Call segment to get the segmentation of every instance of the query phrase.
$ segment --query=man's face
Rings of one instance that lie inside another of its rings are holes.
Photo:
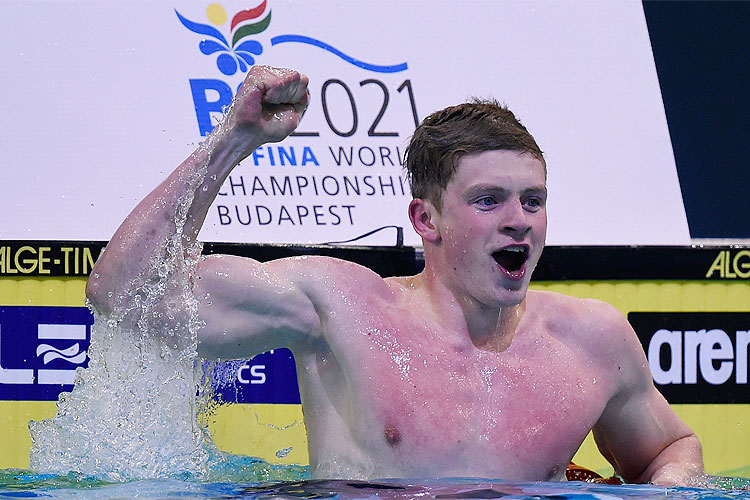
[[[546,202],[547,194],[544,169],[540,161],[530,155],[514,151],[497,150],[464,156],[459,160],[457,170],[443,193],[441,213],[434,218],[439,234],[438,251],[442,253],[442,272],[447,284],[459,298],[472,299],[489,307],[504,307],[521,303],[525,296],[532,272],[543,250],[547,228]]]

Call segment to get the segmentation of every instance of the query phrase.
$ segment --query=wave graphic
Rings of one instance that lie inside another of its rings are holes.
[[[302,43],[318,47],[328,51],[336,55],[342,59],[354,65],[370,71],[382,73],[394,73],[404,71],[409,68],[406,62],[395,65],[377,65],[368,63],[354,58],[346,54],[334,47],[324,42],[307,36],[301,35],[287,34],[289,35],[281,35],[271,38],[271,46],[283,43]]]
[[[43,361],[45,365],[56,359],[60,359],[75,364],[82,364],[86,359],[86,351],[80,351],[79,343],[77,343],[70,347],[65,349],[58,349],[48,344],[40,344],[37,348],[37,357],[43,355]]]
[[[180,21],[186,28],[195,33],[210,36],[221,41],[228,49],[229,44],[221,32],[211,26],[204,24],[191,21],[183,16],[175,9],[175,11]]]
[[[267,29],[271,21],[271,12],[269,12],[267,16],[261,21],[257,23],[244,25],[237,29],[233,36],[232,43],[234,47],[239,40],[252,35],[260,33],[266,29]]]
[[[264,1],[258,6],[254,8],[240,11],[232,18],[230,30],[234,30],[236,25],[244,21],[257,18],[262,14],[266,7],[266,0],[262,0]]]

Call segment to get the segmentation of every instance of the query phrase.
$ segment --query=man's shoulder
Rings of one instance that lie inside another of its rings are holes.
[[[284,258],[266,263],[272,270],[281,269],[297,283],[309,289],[323,289],[345,293],[350,290],[367,290],[374,294],[388,289],[386,282],[381,276],[371,269],[363,265],[354,262],[333,257],[315,255]]]
[[[556,292],[543,290],[529,290],[528,295],[530,301],[533,301],[535,307],[541,308],[555,314],[571,314],[582,320],[592,319],[597,321],[618,319],[623,316],[616,307],[611,304],[601,300],[592,298],[580,298]]]
[[[598,339],[601,333],[606,333],[608,337],[615,335],[628,335],[629,327],[625,316],[614,306],[601,300],[590,298],[580,298],[549,291],[530,290],[528,296],[532,310],[542,317],[550,331],[575,336],[591,338],[594,333]]]
[[[232,255],[214,254],[202,259],[200,263],[200,274],[207,276],[218,276],[222,282],[231,281],[246,284],[261,282],[276,283],[280,285],[296,287],[306,291],[320,290],[324,288],[336,288],[344,290],[356,286],[363,288],[378,288],[379,284],[386,288],[384,280],[376,273],[369,268],[353,262],[331,257],[314,255],[288,257],[262,262],[247,258]]]

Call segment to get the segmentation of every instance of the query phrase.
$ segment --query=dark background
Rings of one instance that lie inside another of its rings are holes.
[[[750,136],[748,130],[750,59],[749,55],[750,1],[644,1],[643,5],[667,118],[690,232],[692,238],[750,238],[750,218],[748,158],[750,154]]]

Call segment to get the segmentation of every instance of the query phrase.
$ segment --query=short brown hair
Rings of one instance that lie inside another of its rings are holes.
[[[493,100],[475,100],[446,108],[429,115],[416,129],[406,150],[406,168],[413,197],[430,200],[440,211],[443,192],[456,170],[460,158],[465,155],[495,150],[508,150],[531,154],[541,162],[546,173],[546,164],[541,150],[533,137],[508,108]]]

